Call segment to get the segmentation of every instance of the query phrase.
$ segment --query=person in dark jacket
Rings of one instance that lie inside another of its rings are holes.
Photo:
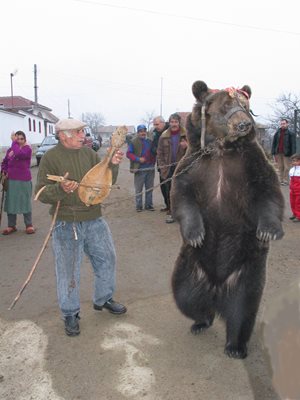
[[[173,223],[174,221],[172,216],[170,199],[171,183],[171,179],[175,171],[176,165],[185,154],[187,147],[186,129],[181,126],[181,118],[179,114],[175,113],[170,115],[169,120],[169,128],[163,132],[158,141],[157,156],[157,162],[162,180],[168,180],[165,184],[167,196],[167,207],[168,209],[166,217],[166,223]]]
[[[152,153],[155,157],[156,159],[157,153],[158,142],[161,135],[164,131],[168,129],[169,125],[169,123],[165,121],[163,117],[162,116],[158,116],[153,119],[153,125],[154,129],[153,130]],[[168,196],[167,189],[165,184],[161,184],[164,180],[161,175],[159,167],[158,169],[160,181],[161,187],[160,185],[162,195],[165,203],[165,207],[161,208],[161,210],[159,211],[165,212],[169,211],[168,206]]]
[[[146,126],[141,124],[137,128],[137,137],[135,138],[129,143],[126,155],[130,162],[130,171],[134,173],[134,182],[136,197],[136,208],[137,212],[141,212],[143,209],[143,189],[145,186],[145,210],[154,211],[152,198],[155,172],[154,167],[155,163],[155,159],[151,151],[152,145],[151,140],[147,138],[147,130]]]
[[[272,155],[275,156],[275,159],[278,165],[281,185],[288,185],[288,175],[290,167],[290,158],[296,151],[296,138],[294,133],[290,131],[288,127],[288,123],[287,119],[282,118],[280,122],[280,127],[275,133],[273,138],[272,149]]]

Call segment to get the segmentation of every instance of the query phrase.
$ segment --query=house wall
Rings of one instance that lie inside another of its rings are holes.
[[[41,143],[45,136],[55,133],[55,128],[54,124],[44,120],[43,118],[21,111],[17,114],[8,112],[0,109],[0,147],[9,147],[11,142],[10,137],[12,132],[15,131],[21,130],[25,132],[28,142],[33,145],[36,145]]]
[[[33,153],[33,160],[35,160],[35,153],[39,144],[43,141],[44,137],[55,132],[55,128],[54,124],[44,120],[43,118],[21,111],[18,114],[9,112],[4,110],[0,110],[0,162],[4,157],[8,148],[10,147],[11,143],[11,133],[20,130],[22,130],[26,135],[28,143],[31,145]],[[34,129],[34,120],[35,122],[35,132]],[[30,118],[31,123],[28,122]]]
[[[14,131],[21,130],[25,131],[25,117],[23,116],[7,112],[0,110],[0,148],[4,147],[6,148],[10,146],[11,142],[11,133]]]
[[[26,135],[28,141],[32,144],[40,144],[44,138],[50,132],[46,132],[46,130],[49,130],[48,126],[45,127],[45,123],[44,119],[34,115],[21,111],[21,113],[25,115],[25,127],[24,131]]]

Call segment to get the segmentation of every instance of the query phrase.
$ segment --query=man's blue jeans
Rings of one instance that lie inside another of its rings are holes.
[[[144,186],[146,191],[147,190],[151,188],[153,188],[155,172],[153,166],[153,170],[147,171],[143,171],[143,169],[140,170],[135,173],[134,177],[134,181],[136,197],[136,208],[138,209],[142,209],[143,207],[143,198],[142,193]],[[152,201],[153,193],[153,189],[151,190],[147,191],[145,194],[145,208],[149,207],[153,207],[153,199]]]
[[[115,288],[115,271],[116,255],[111,233],[107,224],[103,218],[100,218],[95,220],[79,222],[71,222],[57,221],[55,224],[52,237],[52,243],[55,260],[58,300],[61,311],[64,316],[71,316],[77,314],[80,310],[80,268],[84,253],[88,256],[92,265],[94,272],[94,295],[93,302],[98,305],[102,305],[113,296]]]

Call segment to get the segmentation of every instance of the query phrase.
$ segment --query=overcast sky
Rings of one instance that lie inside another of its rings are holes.
[[[70,102],[72,118],[80,118],[83,112],[102,112],[107,124],[137,124],[149,113],[159,114],[162,105],[162,114],[166,119],[174,111],[190,111],[194,101],[191,91],[191,84],[196,80],[203,80],[212,88],[240,87],[247,83],[251,86],[253,94],[251,106],[255,114],[259,114],[261,122],[271,113],[270,105],[280,94],[291,92],[300,95],[300,0],[271,1],[255,0],[248,1],[234,0],[181,0],[105,0],[2,0],[0,11],[1,30],[0,53],[0,96],[10,96],[10,73],[17,72],[13,79],[13,93],[34,100],[34,90],[33,65],[38,64],[38,102],[51,108],[60,119],[68,116],[68,98]]]

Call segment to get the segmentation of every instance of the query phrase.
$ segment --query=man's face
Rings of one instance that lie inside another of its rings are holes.
[[[287,121],[283,120],[280,122],[280,125],[281,129],[287,129],[288,125]]]
[[[145,139],[147,135],[147,132],[144,128],[142,131],[141,129],[138,133],[138,137],[142,139]]]
[[[69,130],[70,137],[66,135],[63,131],[59,133],[61,142],[66,148],[73,149],[79,149],[84,146],[83,145],[85,136],[85,133],[83,129],[79,129],[81,130]]]
[[[157,132],[162,132],[164,130],[165,126],[165,122],[164,122],[160,120],[154,120],[153,123],[153,125]]]
[[[170,121],[169,122],[171,131],[177,131],[179,130],[180,124],[178,120],[176,119],[170,119]]]

